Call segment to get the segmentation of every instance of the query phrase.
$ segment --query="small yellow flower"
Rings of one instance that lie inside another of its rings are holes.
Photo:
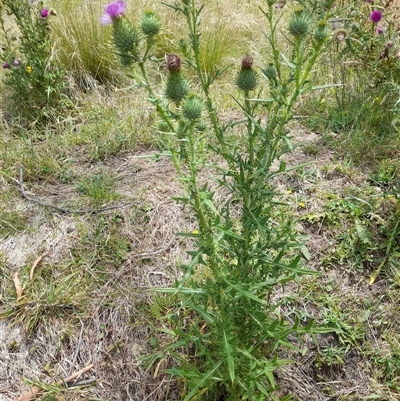
[[[28,74],[32,73],[32,69],[33,70],[31,66],[27,66],[26,69],[27,73],[30,73]]]
[[[303,202],[299,202],[299,206],[303,208],[305,208],[305,203]]]
[[[194,230],[193,229],[192,234],[196,235],[200,233],[199,232],[198,230]]]
[[[291,191],[290,189],[285,192],[288,194],[292,194],[292,189]]]

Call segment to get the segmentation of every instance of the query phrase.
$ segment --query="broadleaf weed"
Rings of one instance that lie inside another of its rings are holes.
[[[107,4],[102,22],[112,24],[115,50],[137,86],[145,90],[158,115],[162,146],[174,165],[185,192],[179,199],[197,217],[197,232],[182,234],[194,238],[194,251],[188,251],[191,260],[181,266],[183,275],[173,288],[161,288],[156,291],[178,296],[182,302],[167,318],[173,339],[163,352],[172,354],[178,363],[168,372],[185,379],[187,390],[183,400],[204,399],[225,396],[233,400],[265,400],[271,398],[276,387],[273,371],[289,361],[278,356],[280,346],[295,348],[288,338],[289,334],[302,335],[327,332],[332,329],[316,326],[313,320],[303,327],[298,319],[293,323],[280,314],[280,307],[286,300],[274,301],[278,288],[300,276],[315,273],[304,268],[300,260],[302,242],[292,223],[282,211],[284,204],[273,184],[273,178],[287,171],[286,163],[280,158],[293,149],[286,125],[292,119],[295,105],[299,97],[310,90],[309,76],[329,37],[326,20],[331,16],[332,1],[316,15],[316,4],[297,7],[289,17],[287,42],[281,44],[280,25],[276,23],[275,1],[268,0],[263,12],[269,32],[265,33],[271,57],[260,71],[253,65],[252,55],[244,55],[236,76],[237,93],[233,100],[243,118],[238,122],[222,123],[210,89],[225,70],[205,68],[201,55],[202,32],[201,17],[204,5],[198,5],[195,0],[181,0],[167,5],[185,20],[189,34],[183,58],[176,54],[166,55],[166,86],[162,95],[148,72],[148,63],[154,60],[151,53],[157,31],[135,26],[125,18],[125,4],[120,1]],[[217,201],[212,183],[203,182],[202,175],[205,168],[212,169],[220,186],[226,193],[225,200]],[[241,137],[232,145],[230,136],[235,126]],[[186,77],[189,71],[196,76],[197,88]],[[207,119],[206,130],[200,129],[200,120]],[[211,154],[215,163],[208,163]],[[161,352],[158,357],[162,359],[166,356]]]
[[[42,123],[52,119],[62,100],[62,92],[65,84],[63,72],[54,59],[54,47],[50,37],[50,25],[49,21],[53,16],[51,10],[44,8],[42,0],[33,4],[27,0],[4,0],[1,6],[0,25],[3,35],[2,55],[3,67],[6,71],[5,78],[5,84],[11,91],[10,95],[12,102],[9,112],[17,112],[17,117],[21,118],[23,122],[34,123],[38,122]]]

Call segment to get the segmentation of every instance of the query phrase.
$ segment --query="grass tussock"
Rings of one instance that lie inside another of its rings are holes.
[[[97,1],[78,2],[74,1],[57,1],[52,4],[52,8],[57,11],[57,18],[53,22],[51,29],[55,47],[57,59],[78,86],[82,88],[93,88],[97,83],[104,84],[115,84],[123,79],[123,74],[110,45],[111,38],[110,29],[102,26],[99,22],[99,18],[103,11],[103,2]]]

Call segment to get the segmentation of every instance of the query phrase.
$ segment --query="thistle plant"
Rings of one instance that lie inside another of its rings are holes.
[[[331,75],[333,83],[338,84],[337,88],[331,89],[332,97],[323,106],[326,110],[327,121],[333,131],[353,132],[345,146],[350,152],[350,157],[354,160],[363,160],[369,147],[375,156],[380,153],[379,147],[391,148],[390,139],[396,141],[397,133],[394,127],[399,110],[400,49],[398,33],[400,26],[396,18],[397,12],[396,3],[391,1],[379,2],[367,2],[363,0],[358,0],[335,10],[335,17],[330,19],[328,23],[332,30],[332,39],[330,43],[330,51],[324,63],[328,68],[324,71],[319,70],[319,76]],[[364,136],[368,131],[368,141]],[[356,131],[361,133],[357,139]]]
[[[3,0],[0,4],[0,25],[3,35],[3,40],[1,57],[5,71],[5,83],[11,90],[10,94],[12,101],[10,110],[17,111],[18,115],[26,122],[44,121],[49,118],[54,110],[58,107],[64,85],[62,70],[56,65],[53,59],[53,48],[50,37],[51,29],[48,21],[55,16],[55,12],[45,7],[42,1],[33,3],[28,0]],[[16,24],[16,30],[12,25]]]
[[[281,156],[293,149],[286,124],[292,119],[297,98],[312,89],[309,76],[329,37],[326,19],[330,17],[331,2],[317,15],[315,7],[301,5],[295,9],[284,29],[289,41],[290,51],[283,51],[279,45],[274,0],[268,0],[263,12],[269,32],[264,34],[270,46],[263,68],[256,68],[251,55],[243,55],[234,83],[240,95],[235,100],[244,120],[222,124],[209,87],[217,83],[224,70],[209,74],[203,71],[200,62],[201,28],[200,23],[203,6],[198,6],[196,0],[178,0],[174,5],[168,5],[186,20],[189,31],[189,41],[183,52],[184,58],[176,54],[166,55],[166,86],[161,90],[153,86],[147,72],[147,63],[152,61],[151,48],[156,30],[144,29],[143,18],[139,29],[124,18],[125,9],[121,1],[111,3],[106,7],[104,19],[113,24],[115,50],[137,85],[145,90],[158,115],[158,128],[166,151],[162,153],[172,160],[185,192],[179,199],[196,217],[197,227],[196,231],[178,234],[194,239],[194,249],[188,252],[189,262],[182,265],[183,275],[172,288],[163,288],[156,291],[177,295],[179,300],[174,311],[166,316],[163,323],[172,338],[170,344],[154,357],[161,359],[166,352],[174,357],[176,364],[169,372],[183,379],[185,384],[184,400],[200,399],[271,400],[276,386],[273,371],[289,361],[280,357],[280,347],[296,348],[287,338],[291,334],[300,338],[307,333],[312,335],[326,330],[310,321],[305,325],[296,317],[289,321],[281,312],[285,305],[285,299],[278,291],[301,276],[314,273],[304,267],[301,255],[304,244],[285,213],[285,205],[274,185],[275,177],[289,170]],[[189,68],[196,74],[198,92],[186,77]],[[234,146],[229,140],[235,127],[243,133]],[[219,202],[215,196],[215,181],[227,196]],[[213,181],[204,183],[204,168],[214,170]],[[153,14],[151,18],[160,29],[159,19]],[[208,164],[210,153],[215,164]]]

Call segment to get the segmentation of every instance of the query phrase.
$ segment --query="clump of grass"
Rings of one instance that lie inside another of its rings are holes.
[[[100,204],[109,202],[115,200],[119,199],[119,195],[115,191],[115,185],[113,179],[108,175],[104,173],[100,173],[92,176],[84,177],[80,179],[77,185],[77,189],[82,193],[92,200],[96,204]]]
[[[52,26],[53,37],[57,50],[56,55],[60,63],[72,78],[75,83],[82,88],[94,87],[98,83],[118,83],[122,78],[121,69],[116,60],[108,45],[111,31],[100,26],[99,21],[103,6],[100,2],[95,2],[91,0],[79,3],[74,1],[65,0],[53,1],[54,9],[57,11],[58,19]]]
[[[17,212],[13,210],[5,210],[0,212],[0,238],[5,238],[14,233],[21,232],[27,228],[26,219],[22,214]]]

